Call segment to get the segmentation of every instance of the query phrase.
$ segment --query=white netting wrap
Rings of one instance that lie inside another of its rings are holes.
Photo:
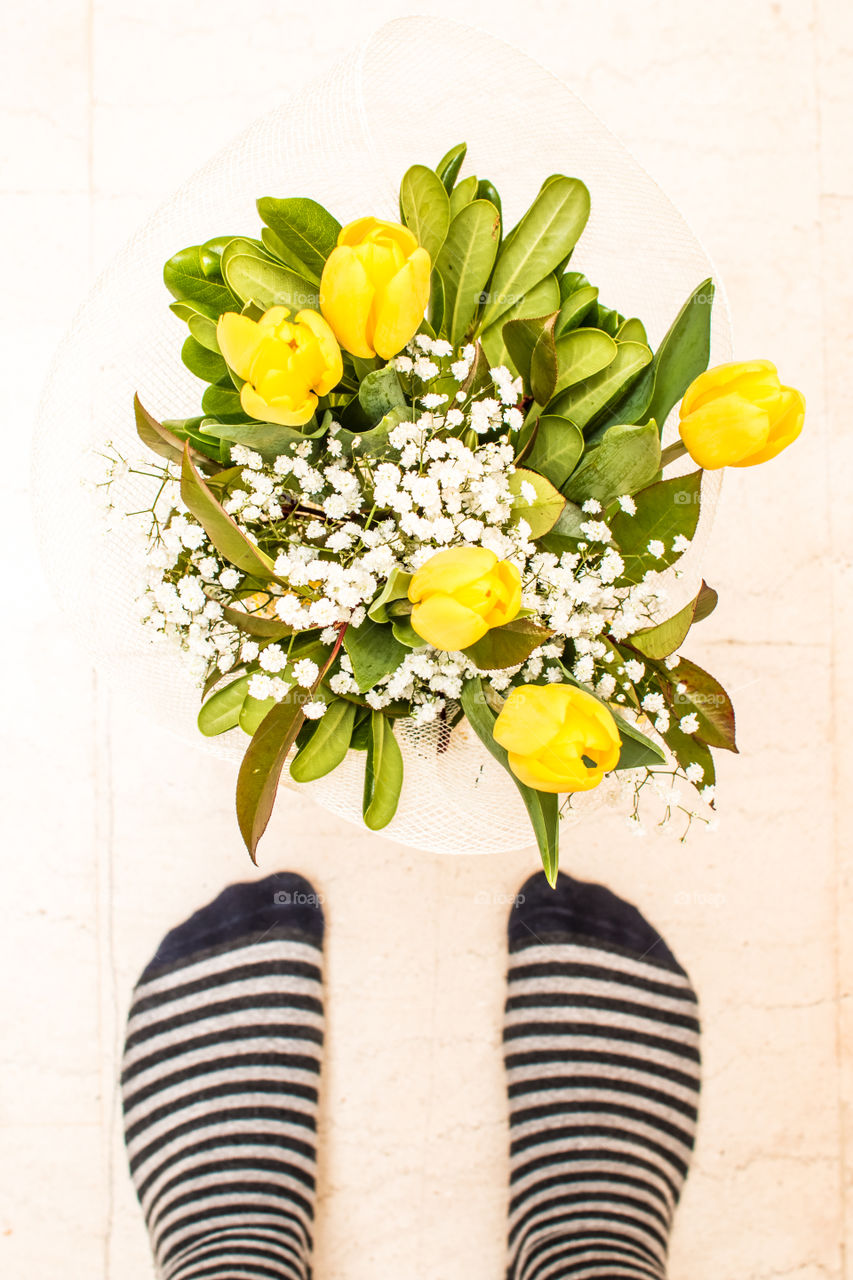
[[[185,326],[168,311],[161,264],[179,248],[221,234],[257,234],[256,196],[309,195],[325,204],[344,223],[367,212],[396,219],[399,180],[411,163],[435,163],[450,146],[464,139],[470,144],[465,171],[489,177],[500,191],[508,226],[526,209],[546,174],[558,171],[584,179],[592,194],[592,215],[572,261],[599,287],[602,302],[643,319],[655,346],[692,288],[713,271],[709,259],[675,207],[604,126],[568,88],[518,51],[476,30],[432,19],[400,19],[387,25],[331,75],[265,116],[211,160],[137,233],[96,285],[57,355],[43,402],[35,449],[35,493],[45,558],[62,603],[102,673],[167,728],[196,743],[199,695],[177,653],[152,641],[136,619],[135,532],[120,527],[105,537],[93,492],[79,481],[92,470],[85,449],[112,440],[125,457],[138,457],[131,401],[135,390],[155,417],[178,418],[197,414],[201,385],[179,361]],[[440,751],[435,728],[397,728],[407,771],[401,807],[385,834],[407,845],[445,852],[501,851],[532,843],[527,816],[513,786],[463,722]],[[308,785],[320,805],[360,823],[364,755],[354,752],[330,777]],[[682,561],[683,577],[669,584],[674,608],[694,593],[720,481],[713,475],[704,481],[702,518],[694,545]],[[712,362],[728,359],[731,339],[725,301],[719,290],[714,310]],[[151,503],[150,483],[131,477],[124,481],[120,502],[144,508]],[[238,731],[205,743],[237,764],[248,740]],[[607,802],[610,786],[581,797],[580,813]]]

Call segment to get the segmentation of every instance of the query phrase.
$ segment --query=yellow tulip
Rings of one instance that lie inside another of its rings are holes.
[[[242,408],[248,416],[260,421],[298,427],[308,422],[314,413],[320,395],[326,395],[340,381],[343,371],[341,353],[331,328],[317,311],[301,310],[291,321],[289,308],[274,305],[257,322],[245,315],[230,312],[222,315],[217,323],[217,342],[227,364],[244,382],[240,394]]]
[[[407,594],[414,606],[410,621],[415,632],[436,649],[453,651],[464,649],[478,641],[492,628],[500,626],[515,619],[521,605],[521,579],[518,569],[508,561],[499,561],[494,552],[478,546],[464,546],[437,552],[414,575]]]
[[[386,360],[397,354],[411,340],[422,322],[429,295],[431,259],[410,230],[400,224],[365,216],[343,227],[323,269],[320,287],[320,307],[342,347],[354,356],[367,359],[377,355]]]
[[[718,469],[725,466],[744,467],[766,462],[798,438],[803,426],[806,403],[800,391],[781,385],[775,365],[768,361],[756,361],[720,365],[699,375],[687,389],[681,404],[679,429],[683,442],[692,458],[704,469]]]
[[[605,705],[588,692],[566,684],[528,685],[512,690],[494,724],[493,739],[507,750],[509,767],[521,782],[539,791],[557,793],[589,790],[597,786],[606,772],[614,768],[620,756],[621,740],[613,715]]]

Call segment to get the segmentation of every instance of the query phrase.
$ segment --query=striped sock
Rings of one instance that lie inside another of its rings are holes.
[[[231,887],[166,937],[135,988],[128,1024],[122,1079],[126,1145],[133,1180],[147,1223],[158,1274],[164,1280],[229,1280],[233,1278],[309,1280],[315,1193],[317,1101],[323,1034],[322,973],[323,914],[311,884],[296,875],[281,875]]]
[[[699,1029],[696,998],[686,975],[665,944],[639,913],[601,886],[581,884],[561,874],[553,892],[540,874],[525,883],[509,918],[510,955],[504,1036],[511,1123],[511,1163],[508,1280],[661,1280],[665,1275],[670,1229],[694,1143],[700,1080]]]

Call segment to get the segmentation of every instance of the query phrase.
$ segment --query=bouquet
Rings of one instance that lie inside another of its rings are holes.
[[[516,225],[504,228],[499,191],[488,181],[460,174],[467,148],[460,143],[433,169],[417,164],[402,177],[398,223],[366,215],[345,226],[310,197],[259,198],[260,238],[221,236],[175,253],[163,270],[172,310],[189,330],[180,357],[205,386],[196,417],[160,422],[135,401],[137,434],[156,459],[142,466],[153,485],[141,621],[182,649],[203,690],[197,725],[205,736],[240,728],[249,739],[237,781],[237,818],[253,860],[286,766],[297,783],[331,773],[352,750],[364,753],[363,822],[375,831],[391,822],[405,781],[395,724],[440,725],[439,751],[463,717],[522,795],[550,882],[557,877],[560,813],[611,774],[626,781],[631,813],[649,780],[690,820],[697,815],[683,800],[682,782],[713,806],[715,749],[736,751],[733,707],[721,684],[679,652],[691,628],[714,609],[718,595],[704,583],[687,605],[668,617],[663,571],[675,572],[698,526],[703,469],[763,463],[793,441],[803,427],[804,401],[765,360],[707,368],[713,283],[699,282],[655,351],[639,318],[620,315],[574,264],[575,247],[591,212],[588,190],[580,179],[552,174]],[[680,403],[679,440],[662,449],[662,425]],[[666,473],[686,453],[698,465],[685,474]]]

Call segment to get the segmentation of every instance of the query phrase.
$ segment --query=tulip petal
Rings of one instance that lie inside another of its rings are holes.
[[[261,329],[260,325],[247,316],[227,311],[221,315],[218,321],[216,333],[219,349],[228,366],[240,377],[245,379],[250,376],[252,363],[265,336]]]
[[[337,241],[338,246],[354,246],[362,244],[369,240],[374,242],[389,241],[397,245],[407,259],[418,247],[418,241],[412,232],[401,224],[378,219],[369,215],[346,224],[339,233]]]
[[[772,424],[768,441],[764,448],[759,450],[740,462],[731,465],[740,466],[757,465],[773,458],[794,441],[800,434],[804,425],[805,409],[805,399],[799,391],[793,388],[783,387],[783,407],[779,418]]]
[[[377,298],[376,319],[373,341],[377,353],[384,359],[391,359],[411,340],[421,324],[429,297],[431,261],[425,249],[417,248],[406,263],[391,280]]]
[[[435,592],[452,594],[476,581],[493,569],[497,562],[497,557],[493,551],[480,546],[462,546],[438,552],[416,571],[409,587],[408,598],[414,604]]]
[[[778,373],[774,364],[766,359],[742,362],[731,362],[712,367],[701,374],[691,383],[684,395],[681,406],[681,416],[685,417],[706,404],[709,399],[738,392],[747,384],[753,389],[765,392],[779,389]]]
[[[489,620],[491,627],[502,625],[515,619],[521,607],[521,576],[517,567],[509,561],[500,561],[493,572],[499,577],[500,587],[499,598],[496,603]]]
[[[561,685],[547,686],[525,685],[511,691],[495,723],[493,734],[495,741],[509,751],[527,754],[534,753],[545,748],[561,730],[564,715],[568,705],[568,687]]]
[[[303,402],[294,407],[271,404],[261,397],[252,385],[246,381],[241,389],[240,398],[243,409],[251,417],[260,421],[289,426],[301,426],[308,422],[313,415],[317,404],[317,397],[310,392]]]
[[[314,383],[315,389],[319,395],[327,395],[337,384],[344,373],[340,348],[329,323],[317,312],[310,309],[304,309],[297,314],[296,321],[310,331],[316,339],[327,372]]]
[[[520,755],[510,752],[508,756],[508,764],[514,775],[523,783],[537,790],[549,793],[564,793],[589,790],[598,785],[603,775],[599,770],[587,769],[580,759],[562,761],[559,772],[545,765],[535,756]]]
[[[335,248],[327,260],[321,277],[320,294],[320,307],[323,316],[329,324],[340,346],[351,354],[364,359],[371,358],[375,353],[368,336],[367,326],[374,298],[373,287],[355,250],[347,246]]]
[[[724,395],[709,402],[683,418],[679,425],[680,435],[691,456],[701,468],[711,470],[742,463],[766,445],[770,430],[770,421],[766,411],[748,402],[738,395]]]
[[[479,616],[444,593],[437,593],[415,606],[410,617],[411,624],[416,633],[429,644],[440,650],[455,651],[467,648],[485,635],[489,628]]]

